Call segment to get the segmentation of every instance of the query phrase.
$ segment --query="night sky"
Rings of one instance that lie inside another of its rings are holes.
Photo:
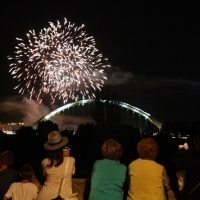
[[[23,97],[15,90],[13,80],[9,73],[9,62],[7,59],[7,55],[13,55],[14,49],[17,43],[15,37],[25,38],[28,31],[33,29],[38,33],[43,28],[48,26],[48,22],[56,23],[58,19],[62,24],[65,17],[70,21],[78,26],[85,25],[84,29],[87,33],[95,38],[97,48],[104,57],[108,58],[109,62],[112,67],[108,74],[108,84],[112,84],[112,90],[117,91],[120,101],[128,103],[141,109],[149,113],[156,119],[162,122],[168,120],[173,121],[178,120],[191,122],[199,120],[200,105],[200,59],[199,61],[200,45],[200,12],[198,4],[191,1],[176,3],[173,1],[158,1],[152,4],[152,1],[96,0],[91,1],[77,0],[48,0],[34,1],[1,1],[0,12],[1,19],[0,24],[0,71],[0,122],[17,118],[24,118],[31,109],[25,110],[25,104],[33,109],[32,103],[21,103]]]

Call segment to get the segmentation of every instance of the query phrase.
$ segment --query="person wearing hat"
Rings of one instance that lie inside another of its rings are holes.
[[[48,134],[48,140],[44,145],[44,147],[47,151],[48,155],[49,156],[42,161],[42,166],[43,174],[46,178],[46,180],[43,185],[42,188],[39,193],[38,196],[37,200],[42,200],[53,199],[57,197],[59,194],[62,198],[67,199],[72,193],[72,176],[75,172],[75,160],[74,158],[69,156],[69,154],[70,148],[67,146],[68,142],[68,138],[66,137],[61,137],[60,133],[57,131],[53,131]]]

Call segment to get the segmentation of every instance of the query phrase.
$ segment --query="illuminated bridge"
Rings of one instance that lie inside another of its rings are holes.
[[[90,99],[86,100],[82,100],[71,103],[66,104],[56,109],[40,119],[31,126],[36,129],[38,123],[42,121],[49,120],[55,121],[54,120],[57,115],[61,116],[65,115],[73,117],[74,116],[82,116],[82,119],[85,118],[84,122],[89,122],[93,120],[91,117],[91,113],[90,113],[94,107],[96,100],[94,99]],[[156,120],[148,113],[138,108],[126,103],[117,101],[100,100],[100,102],[105,103],[105,102],[114,103],[121,107],[122,108],[123,116],[123,122],[127,124],[133,125],[134,127],[139,129],[141,131],[145,129],[146,126],[147,128],[147,123],[154,124],[160,130],[163,124],[160,122]],[[77,125],[81,124],[79,123],[80,124],[75,124]]]

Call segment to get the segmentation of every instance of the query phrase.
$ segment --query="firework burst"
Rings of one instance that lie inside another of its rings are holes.
[[[15,38],[18,40],[18,44],[15,48],[14,56],[8,56],[8,59],[13,61],[10,65],[10,69],[9,71],[13,77],[17,82],[15,89],[18,89],[20,94],[29,94],[31,99],[36,97],[39,101],[44,94],[50,94],[52,98],[52,102],[54,102],[56,98],[62,98],[65,103],[69,99],[75,100],[95,97],[95,90],[100,90],[107,78],[104,74],[104,69],[110,66],[105,64],[107,59],[104,59],[95,46],[95,41],[93,37],[89,37],[83,29],[84,25],[77,27],[65,19],[63,25],[61,25],[58,20],[56,25],[49,21],[49,28],[43,28],[37,36],[34,30],[28,32],[26,40],[19,38]]]

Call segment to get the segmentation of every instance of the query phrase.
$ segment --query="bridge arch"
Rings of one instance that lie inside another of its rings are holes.
[[[161,129],[163,124],[160,122],[154,119],[150,114],[146,112],[141,109],[131,105],[123,102],[115,101],[104,100],[100,99],[100,102],[105,103],[105,102],[109,102],[110,103],[115,102],[120,106],[123,108],[127,108],[125,109],[132,111],[133,113],[137,113],[140,116],[142,116],[146,119],[144,120],[148,120],[153,124],[159,129]],[[87,104],[91,104],[96,102],[96,99],[85,99],[87,100],[82,100],[66,104],[62,106],[51,112],[37,121],[37,122],[32,125],[33,128],[36,128],[37,124],[41,121],[48,120],[55,115],[58,114],[63,111],[72,107]]]

